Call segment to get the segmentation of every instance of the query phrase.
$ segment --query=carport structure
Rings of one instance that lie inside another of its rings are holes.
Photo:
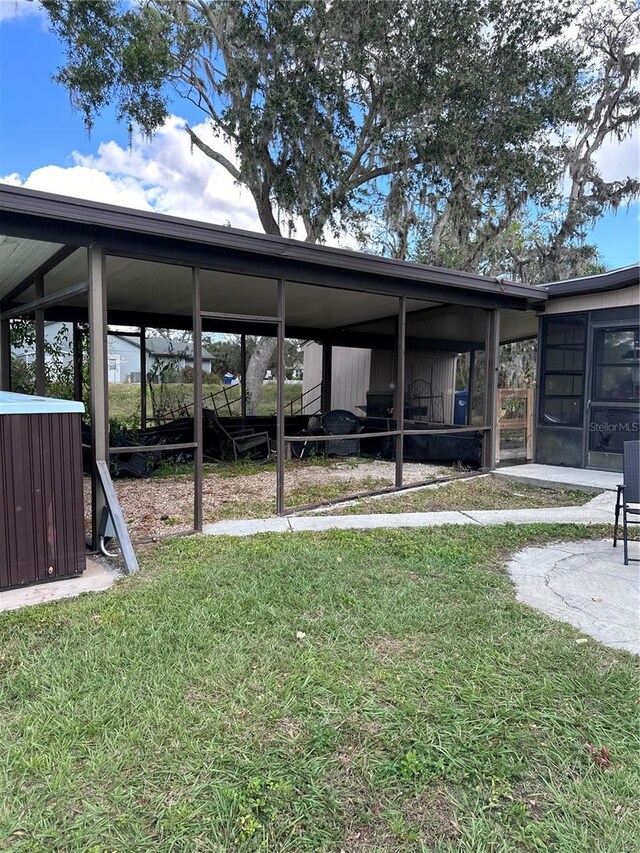
[[[194,344],[194,441],[179,446],[194,451],[194,531],[202,530],[203,433],[201,349],[202,332],[272,335],[278,340],[276,508],[279,515],[285,513],[285,462],[288,437],[284,409],[284,338],[315,340],[323,345],[322,400],[330,400],[332,346],[390,349],[396,351],[395,418],[386,434],[395,440],[395,488],[403,486],[405,352],[427,350],[485,353],[484,425],[472,427],[484,433],[483,467],[493,468],[499,344],[535,336],[537,329],[536,310],[544,308],[545,291],[517,283],[151,213],[2,185],[0,189],[0,387],[10,390],[10,321],[16,318],[35,317],[37,392],[44,392],[44,320],[88,323],[94,499],[92,513],[95,540],[103,499],[95,477],[99,466],[123,448],[109,448],[107,370],[109,325],[137,327],[192,330]],[[82,392],[76,345],[76,395]]]

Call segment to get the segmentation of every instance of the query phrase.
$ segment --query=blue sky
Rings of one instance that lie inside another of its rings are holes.
[[[89,138],[80,115],[72,111],[67,91],[50,80],[63,58],[57,39],[47,31],[45,18],[26,0],[0,0],[0,180],[51,191],[84,196],[112,203],[157,210],[261,231],[249,193],[235,186],[221,166],[216,169],[198,152],[192,153],[180,129],[181,119],[198,122],[200,117],[189,112],[184,104],[175,104],[176,115],[150,144],[137,138],[130,149],[127,130],[116,122],[112,110],[99,118]],[[613,268],[637,262],[640,256],[639,220],[640,204],[636,203],[602,219],[594,227],[589,241],[596,243],[607,267]],[[606,180],[620,177],[624,174],[638,174],[638,137],[620,146],[609,144],[600,155],[599,165]]]

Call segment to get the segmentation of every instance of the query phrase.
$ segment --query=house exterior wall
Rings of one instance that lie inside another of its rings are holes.
[[[332,355],[332,391],[331,408],[348,410],[357,415],[362,415],[363,411],[356,406],[366,404],[366,393],[368,389],[371,358],[371,350],[340,347],[334,347]],[[306,342],[303,346],[303,393],[309,392],[322,382],[322,346],[314,342]],[[318,411],[320,407],[319,400],[313,401],[319,394],[319,388],[306,396],[308,400],[303,411],[304,414],[311,414]]]
[[[443,397],[443,414],[445,423],[453,423],[457,354],[437,352],[407,352],[405,359],[405,396],[415,380],[425,380],[433,383],[434,389],[439,391]],[[392,392],[395,386],[396,368],[396,353],[386,350],[373,350],[371,358],[370,392],[387,393]]]
[[[545,308],[545,315],[570,313],[584,311],[592,311],[640,305],[640,289],[637,285],[621,289],[555,299],[548,301]]]
[[[141,365],[140,348],[129,339],[109,335],[108,340],[108,378],[110,383],[123,383],[128,381],[131,373],[139,374]],[[147,370],[151,370],[152,356],[147,354]]]
[[[385,350],[333,347],[331,408],[342,408],[361,416],[365,413],[359,406],[365,406],[367,392],[390,393],[395,385],[395,353]],[[456,354],[435,352],[406,353],[406,378],[407,388],[416,378],[431,381],[439,388],[443,395],[444,420],[452,424],[455,393]],[[322,381],[322,346],[314,342],[308,342],[303,346],[304,362],[303,392],[308,391]],[[318,403],[305,407],[305,413],[310,414],[318,409]]]
[[[635,334],[636,347],[639,339],[640,290],[636,287],[551,300],[540,322],[535,442],[534,461],[545,464],[612,470],[622,470],[622,443],[626,440],[636,440],[640,434],[640,413],[638,399],[640,359],[631,355]],[[617,354],[608,362],[603,347],[605,340],[613,353],[618,334],[624,346],[619,367],[616,362]],[[612,388],[605,388],[604,375],[614,378]]]

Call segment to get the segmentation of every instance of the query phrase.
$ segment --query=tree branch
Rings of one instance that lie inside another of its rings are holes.
[[[187,125],[184,126],[193,144],[203,152],[208,157],[223,166],[232,176],[237,181],[241,181],[241,174],[238,168],[227,158],[222,154],[216,151],[202,141],[192,129]]]

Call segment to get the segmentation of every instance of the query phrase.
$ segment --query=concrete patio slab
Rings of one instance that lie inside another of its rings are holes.
[[[548,524],[569,523],[593,525],[598,524],[613,524],[615,515],[615,500],[610,492],[596,497],[583,506],[544,508],[534,509],[530,508],[509,510],[490,510],[468,511],[464,513],[479,524],[490,525],[509,523],[516,524],[524,524],[543,523]]]
[[[611,539],[599,542],[570,542],[535,548],[526,548],[514,556],[507,566],[516,587],[518,600],[535,608],[558,620],[567,622],[605,645],[640,654],[640,569],[638,563],[624,566],[621,547],[612,549]],[[631,543],[635,551],[631,556],[638,557],[640,543]]]
[[[111,570],[102,563],[87,557],[87,567],[84,573],[77,577],[42,583],[30,586],[7,590],[0,593],[0,612],[7,611],[77,596],[83,593],[102,591],[110,588],[119,575],[117,571]]]
[[[512,481],[535,486],[581,490],[592,492],[599,492],[603,490],[616,490],[617,486],[622,480],[622,473],[558,466],[535,464],[527,464],[516,466],[508,466],[491,471],[491,475]]]

